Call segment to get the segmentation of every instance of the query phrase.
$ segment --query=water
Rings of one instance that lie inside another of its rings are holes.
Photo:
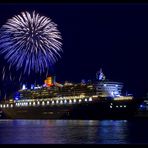
[[[67,120],[0,120],[0,144],[138,144],[136,143],[143,144],[148,143],[148,120],[131,121],[123,120]]]

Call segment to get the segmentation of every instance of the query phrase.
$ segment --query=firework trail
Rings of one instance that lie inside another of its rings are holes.
[[[49,68],[57,61],[60,56],[61,58],[60,54],[62,51],[62,47],[61,49],[62,44],[61,42],[62,38],[60,33],[57,28],[57,25],[49,18],[44,16],[40,16],[39,14],[34,11],[33,13],[25,12],[23,12],[19,15],[17,15],[8,20],[1,28],[0,31],[0,54],[2,54],[9,65],[17,70],[22,70],[24,74],[28,74],[28,75],[32,72],[39,73],[41,74],[45,72],[48,73]]]

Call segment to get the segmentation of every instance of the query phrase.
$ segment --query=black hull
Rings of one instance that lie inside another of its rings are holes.
[[[42,106],[38,106],[22,107],[6,108],[2,109],[2,118],[19,119],[128,119],[134,117],[137,110],[137,106],[135,103],[131,102],[127,102],[123,101],[125,102],[119,102],[114,105],[114,106],[123,104],[126,105],[126,108],[115,108],[117,107],[110,108],[110,102],[94,102],[75,104],[58,105]]]

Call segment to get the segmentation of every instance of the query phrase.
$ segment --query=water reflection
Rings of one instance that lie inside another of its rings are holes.
[[[127,121],[125,120],[103,120],[105,121],[101,121],[98,128],[97,137],[97,143],[110,144],[126,144],[128,143],[127,138],[128,131],[127,126]]]
[[[56,144],[60,143],[67,144],[69,143],[74,144],[85,144],[89,143],[96,144],[121,144],[134,143],[134,139],[136,134],[136,130],[135,130],[139,124],[139,123],[132,122],[125,120],[103,120],[99,121],[95,120],[0,120],[0,143],[23,144],[27,143],[32,144]],[[142,138],[147,141],[148,139],[148,138]],[[143,130],[143,132],[148,130],[147,128],[147,130]],[[142,136],[144,137],[144,133]]]

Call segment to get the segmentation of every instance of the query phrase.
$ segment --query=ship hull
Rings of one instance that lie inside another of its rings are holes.
[[[76,104],[69,104],[44,106],[35,106],[23,107],[5,108],[1,110],[1,116],[2,118],[19,119],[127,119],[133,117],[136,112],[137,104],[129,101],[116,102],[112,102],[112,108],[111,106],[111,102],[107,101],[103,101],[101,102],[92,102]],[[123,107],[126,106],[126,108]]]

